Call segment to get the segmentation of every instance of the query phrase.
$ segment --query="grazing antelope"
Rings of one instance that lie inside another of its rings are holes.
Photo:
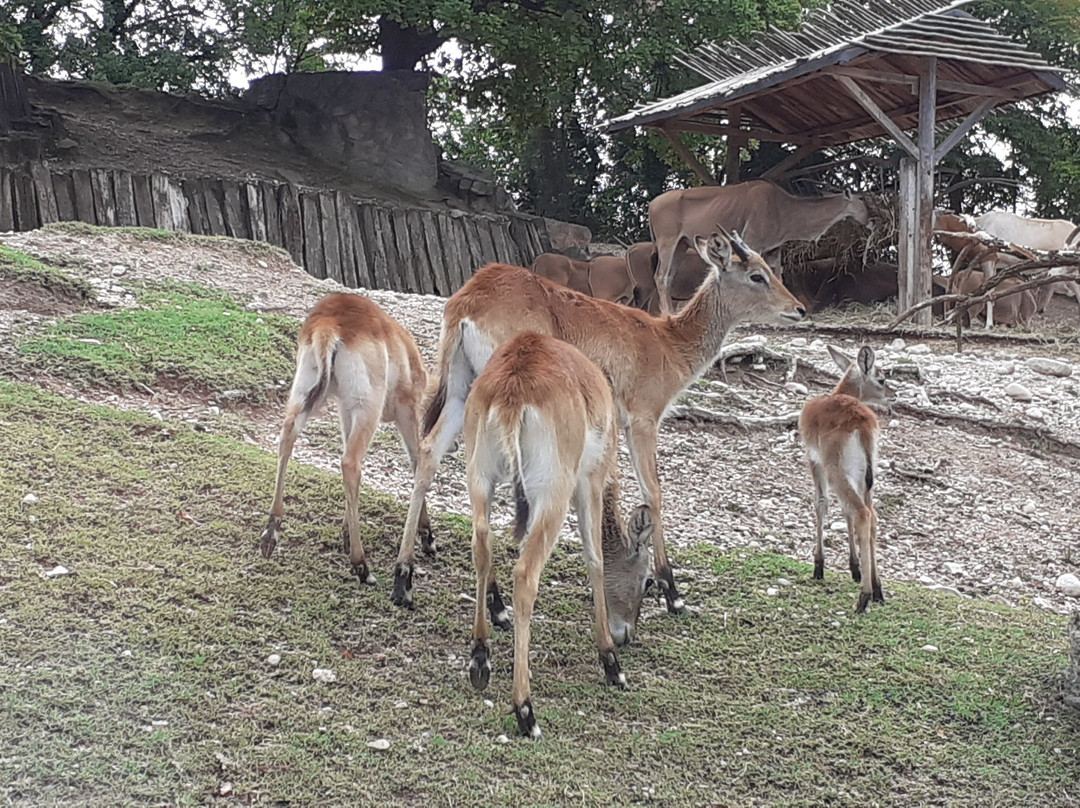
[[[420,509],[440,461],[462,428],[465,404],[470,387],[497,348],[516,334],[530,330],[569,342],[600,367],[611,383],[621,429],[625,432],[635,474],[652,518],[655,574],[672,613],[686,609],[677,592],[663,542],[660,487],[656,464],[658,425],[675,396],[716,361],[729,329],[741,322],[797,322],[806,312],[759,256],[738,240],[717,232],[709,238],[697,237],[694,245],[710,269],[700,288],[678,315],[661,317],[576,293],[540,277],[526,269],[494,264],[481,269],[445,304],[438,356],[438,383],[426,411],[412,497],[395,572],[393,603],[411,607],[415,543]],[[425,553],[435,551],[430,535],[424,541]],[[733,247],[741,260],[732,261]]]
[[[505,627],[493,571],[489,532],[490,505],[497,485],[507,480],[513,483],[517,509],[515,536],[521,547],[513,572],[513,598],[515,625],[512,703],[521,733],[529,738],[541,735],[530,696],[529,673],[530,623],[542,573],[573,501],[594,600],[596,639],[607,685],[627,686],[615,652],[612,624],[629,635],[636,622],[648,575],[648,554],[640,539],[623,545],[621,530],[615,530],[615,542],[602,540],[602,525],[608,513],[616,514],[617,489],[604,490],[617,481],[617,439],[615,409],[609,386],[601,371],[572,345],[539,334],[522,333],[499,347],[474,383],[465,404],[464,431],[468,488],[473,514],[472,552],[478,580],[469,678],[476,690],[487,688],[491,669],[484,605],[487,601],[494,622]],[[613,585],[630,597],[616,601],[617,613],[609,613],[610,600],[605,597],[605,571],[621,575]],[[606,557],[637,558],[618,569],[605,570]],[[464,330],[476,327],[466,321]]]
[[[829,352],[844,374],[832,393],[812,399],[804,405],[799,421],[799,431],[805,447],[815,487],[815,524],[816,534],[814,579],[824,579],[823,524],[828,512],[829,487],[836,493],[847,521],[849,544],[849,566],[853,580],[862,584],[856,612],[863,613],[871,599],[884,603],[876,561],[877,516],[871,499],[877,450],[878,424],[875,415],[865,404],[886,400],[892,393],[876,366],[874,351],[868,346],[861,347],[856,362],[829,345]]]
[[[354,294],[332,294],[319,301],[309,313],[300,331],[295,372],[279,442],[279,458],[274,497],[266,530],[262,534],[260,546],[263,557],[270,557],[281,535],[285,474],[295,441],[309,418],[330,395],[337,399],[343,442],[341,466],[346,498],[346,510],[343,523],[344,547],[361,582],[372,584],[376,582],[368,567],[361,540],[358,511],[358,493],[364,459],[379,420],[395,422],[415,469],[419,437],[418,411],[427,380],[426,368],[411,334],[370,299]],[[430,535],[430,525],[425,502],[420,502],[419,531]]]

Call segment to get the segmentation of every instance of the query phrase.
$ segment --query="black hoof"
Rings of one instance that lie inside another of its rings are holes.
[[[281,522],[279,517],[270,516],[266,528],[262,533],[260,543],[260,549],[261,555],[265,558],[270,558],[276,548],[278,540],[281,538]]]
[[[357,577],[361,583],[369,585],[375,585],[377,581],[374,575],[371,573],[366,561],[362,561],[357,564],[352,564],[351,570],[353,575]]]
[[[605,674],[605,684],[609,686],[614,686],[621,690],[627,689],[627,680],[625,675],[622,671],[615,652],[601,653],[600,660],[603,666]]]
[[[541,736],[541,731],[536,722],[535,715],[530,698],[525,700],[523,704],[519,706],[514,705],[514,713],[517,720],[520,733],[525,737],[536,739]]]
[[[850,572],[854,582],[861,582],[861,568],[859,562],[854,562],[849,565]]]
[[[486,602],[490,618],[493,625],[502,630],[510,630],[513,626],[506,606],[502,599],[497,584],[493,582],[489,588],[486,597]]]
[[[864,614],[871,599],[871,593],[865,592],[860,592],[860,594],[856,609],[856,614]]]
[[[421,526],[418,531],[421,542],[421,548],[423,553],[428,556],[433,556],[437,553],[436,540],[430,526]]]
[[[407,565],[399,563],[394,567],[394,582],[391,600],[393,604],[410,609],[414,609],[414,604],[412,588],[413,570],[411,563]]]
[[[486,642],[477,642],[473,648],[471,661],[468,670],[470,681],[475,690],[485,690],[489,683],[491,671],[491,663],[488,648]]]
[[[666,601],[668,612],[672,614],[682,615],[687,613],[687,609],[684,601],[678,592],[673,578],[673,574],[670,565],[657,570],[654,577],[658,583]]]
[[[822,559],[820,560],[815,560],[813,576],[813,579],[818,580],[824,580],[824,560]]]
[[[881,604],[885,604],[885,600],[881,586],[878,584],[873,588],[872,597],[873,602]]]

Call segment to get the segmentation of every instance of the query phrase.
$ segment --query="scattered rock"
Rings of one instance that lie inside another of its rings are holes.
[[[934,645],[928,644],[923,646],[922,646],[921,650],[928,652],[938,652],[938,647]]]
[[[394,705],[395,709],[404,709],[409,706],[407,701],[402,700],[398,700],[400,701],[396,701]]]
[[[942,566],[949,575],[961,575],[963,572],[963,567],[961,564],[954,562],[945,562]]]
[[[1033,398],[1033,394],[1023,385],[1015,382],[1009,384],[1005,389],[1005,394],[1015,400],[1023,402],[1030,402]]]
[[[495,707],[494,706],[494,702],[493,701],[489,699],[485,699],[484,702],[485,706],[490,709]]]
[[[111,275],[114,277],[120,277],[124,275],[128,270],[127,266],[121,265],[114,265],[111,270]]]
[[[906,347],[906,342],[902,338],[896,337],[888,346],[889,350],[894,351],[903,351]]]
[[[808,347],[812,350],[824,350],[825,344],[823,340],[819,338],[815,338],[815,339],[811,341]]]
[[[1045,414],[1042,409],[1036,406],[1032,406],[1025,410],[1025,416],[1034,420],[1045,420]]]
[[[1047,358],[1037,357],[1033,357],[1025,360],[1025,366],[1032,371],[1043,375],[1047,375],[1057,377],[1069,377],[1072,373],[1072,366],[1068,363]]]
[[[57,565],[49,571],[44,572],[44,577],[49,578],[55,578],[72,574],[69,569],[61,565]]]
[[[37,503],[39,499],[36,495],[32,493],[28,493],[22,499],[21,503],[24,508],[31,506]]]
[[[892,418],[888,423],[888,428],[893,429],[891,428],[896,428],[900,426],[900,422],[899,419]]]
[[[776,583],[781,587],[787,587],[791,586],[791,581],[785,578],[779,578]]]
[[[275,653],[269,655],[266,659],[266,664],[276,667],[276,666],[280,665],[281,660],[281,656]]]
[[[496,742],[500,744],[505,744],[509,742],[509,738],[504,734],[501,734],[495,738]]]
[[[1015,372],[1015,363],[1010,361],[1011,362],[1004,362],[999,364],[994,367],[994,371],[999,375],[1005,376],[1006,375],[1013,375]]]
[[[1022,508],[1022,512],[1027,515],[1033,515],[1037,510],[1037,506],[1034,501],[1029,499],[1025,503]]]
[[[1080,598],[1080,579],[1074,573],[1065,573],[1058,577],[1055,584],[1058,591],[1067,596]]]
[[[790,392],[799,396],[807,396],[809,392],[808,388],[803,384],[796,382],[788,382],[783,386]]]
[[[330,669],[325,669],[315,668],[312,672],[313,679],[319,682],[328,683],[332,683],[337,681],[336,673]]]
[[[797,337],[790,340],[787,344],[788,347],[797,348],[801,348],[807,346],[807,339],[804,337]]]
[[[906,351],[911,354],[928,354],[932,352],[929,346],[924,344],[917,344],[910,346]]]
[[[391,746],[391,742],[386,739],[378,739],[367,743],[368,747],[378,751],[387,751]]]
[[[770,597],[774,597],[778,596],[780,592],[779,588],[775,587],[769,587],[766,591],[766,595]]]
[[[842,532],[846,531],[847,527],[846,522],[842,521],[832,521],[829,527],[831,531],[838,532]]]
[[[953,595],[958,597],[962,597],[962,593],[958,589],[944,585],[938,584],[934,584],[927,587],[927,589],[931,591],[942,592]]]
[[[226,796],[233,792],[233,784],[230,782],[223,782],[219,785],[218,794],[221,796]]]

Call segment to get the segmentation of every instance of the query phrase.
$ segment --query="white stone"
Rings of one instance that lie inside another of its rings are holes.
[[[225,781],[221,783],[218,790],[218,794],[221,796],[226,796],[233,792],[233,783]]]
[[[1080,598],[1080,579],[1074,573],[1065,573],[1057,578],[1055,585],[1058,590],[1067,596]]]
[[[493,701],[489,699],[485,699],[484,702],[485,706],[489,708],[489,709],[494,708],[494,703]]]
[[[1033,357],[1025,360],[1025,366],[1032,371],[1040,374],[1058,377],[1069,377],[1072,373],[1072,366],[1068,363],[1052,359],[1040,357]]]
[[[67,568],[61,565],[57,565],[52,569],[44,573],[46,578],[55,578],[71,574],[71,571]]]
[[[932,351],[929,346],[924,344],[916,344],[911,346],[907,349],[908,353],[913,354],[928,354]]]
[[[398,700],[400,701],[396,701],[394,705],[395,709],[404,709],[408,707],[408,702],[402,700]]]
[[[330,669],[323,669],[317,668],[312,671],[313,679],[320,682],[327,683],[337,682],[337,678],[335,672]]]
[[[806,396],[809,392],[806,386],[797,382],[788,382],[783,386],[790,392],[799,396]]]
[[[1003,376],[1007,375],[1011,375],[1015,373],[1015,362],[1005,362],[997,365],[994,367],[996,373]]]
[[[509,738],[504,734],[500,734],[496,739],[496,743],[505,744],[509,742]]]
[[[389,749],[391,745],[390,741],[386,739],[378,739],[367,743],[367,747],[380,751],[384,751]]]
[[[924,585],[929,586],[935,584],[934,579],[929,576],[924,574],[919,576],[918,579],[919,582]]]
[[[127,271],[127,267],[122,265],[114,265],[111,270],[111,275],[114,277],[119,277],[124,275]]]
[[[22,502],[22,506],[30,506],[36,504],[39,500],[36,495],[32,493],[28,493],[23,497]]]
[[[951,575],[959,575],[963,573],[963,568],[961,564],[954,562],[946,562],[942,565],[945,571]]]
[[[1023,513],[1029,515],[1035,514],[1037,510],[1037,506],[1034,501],[1029,499],[1025,503],[1022,508]]]
[[[779,578],[776,583],[781,587],[787,587],[791,586],[791,581],[785,578]]]
[[[888,423],[888,428],[896,428],[900,426],[900,422],[899,419],[892,418]]]
[[[763,372],[767,371],[767,366],[762,363],[756,363],[751,366],[754,371],[759,372]]]
[[[888,346],[889,350],[894,351],[903,351],[906,347],[906,342],[901,338],[897,337]]]
[[[937,646],[929,644],[922,646],[921,650],[928,652],[936,652],[939,650]]]
[[[801,348],[807,346],[807,339],[804,337],[797,337],[790,340],[787,344],[790,347],[797,348]]]
[[[1042,409],[1036,406],[1032,406],[1025,410],[1025,416],[1034,420],[1045,420],[1045,414]]]
[[[832,521],[829,527],[831,531],[837,532],[841,532],[846,531],[847,527],[846,522],[842,521]]]
[[[938,584],[934,584],[927,587],[930,591],[942,592],[959,597],[961,597],[962,593],[954,587]]]
[[[269,655],[266,659],[266,664],[276,667],[281,664],[281,656],[275,653]]]
[[[769,587],[766,591],[767,596],[774,597],[778,596],[780,591],[778,587]]]
[[[818,337],[810,342],[808,347],[813,350],[822,350],[826,347],[824,341],[819,338]]]
[[[80,338],[76,341],[86,344],[99,345],[103,344],[101,340],[96,339],[92,338]]]
[[[1024,385],[1014,382],[1008,385],[1005,389],[1005,394],[1015,400],[1025,402],[1031,401],[1033,397],[1031,392]]]

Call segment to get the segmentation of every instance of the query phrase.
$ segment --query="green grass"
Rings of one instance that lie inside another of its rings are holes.
[[[260,398],[280,380],[291,378],[298,324],[290,318],[248,311],[227,295],[193,284],[172,283],[165,285],[134,285],[141,307],[73,315],[22,341],[20,353],[39,367],[61,376],[79,378],[98,384],[125,388],[162,382],[190,384],[216,391],[243,390],[248,398]]]
[[[274,458],[252,447],[142,416],[83,405],[23,386],[0,382],[0,660],[0,798],[17,805],[196,805],[214,801],[226,781],[233,791],[221,802],[260,805],[625,805],[630,804],[788,806],[1059,806],[1078,800],[1077,722],[1054,702],[1056,676],[1064,665],[1061,618],[889,584],[890,603],[856,618],[854,585],[837,571],[814,583],[808,566],[777,555],[722,552],[705,543],[676,553],[676,564],[690,575],[685,594],[701,615],[677,621],[649,604],[638,643],[621,655],[632,689],[619,693],[603,687],[589,628],[583,564],[568,544],[557,548],[542,586],[533,633],[533,697],[545,735],[538,743],[516,739],[509,710],[511,636],[495,635],[493,684],[485,694],[472,692],[465,674],[471,620],[468,521],[457,516],[439,521],[440,555],[417,580],[417,610],[411,614],[389,606],[390,571],[402,520],[399,503],[368,491],[361,500],[365,542],[380,583],[371,589],[352,581],[340,547],[341,487],[338,477],[294,463],[288,479],[285,538],[270,561],[255,551],[273,481]],[[763,593],[780,576],[794,582],[776,598]],[[313,682],[316,666],[336,671],[336,684]],[[58,563],[75,574],[47,580],[42,573]],[[507,548],[498,544],[499,576],[508,580]],[[383,753],[366,746],[381,737],[393,744]],[[273,652],[283,657],[276,669],[264,661]]]
[[[75,301],[92,301],[95,297],[92,287],[83,279],[74,277],[61,269],[46,264],[0,244],[0,282],[6,283],[15,282],[35,285],[55,296],[66,298]]]
[[[109,227],[93,225],[81,222],[57,222],[44,225],[42,230],[84,237],[100,238],[117,237],[146,242],[168,242],[207,246],[220,244],[225,245],[232,251],[241,251],[254,256],[270,257],[291,260],[286,251],[267,242],[214,236],[197,235],[181,231],[125,226]]]

